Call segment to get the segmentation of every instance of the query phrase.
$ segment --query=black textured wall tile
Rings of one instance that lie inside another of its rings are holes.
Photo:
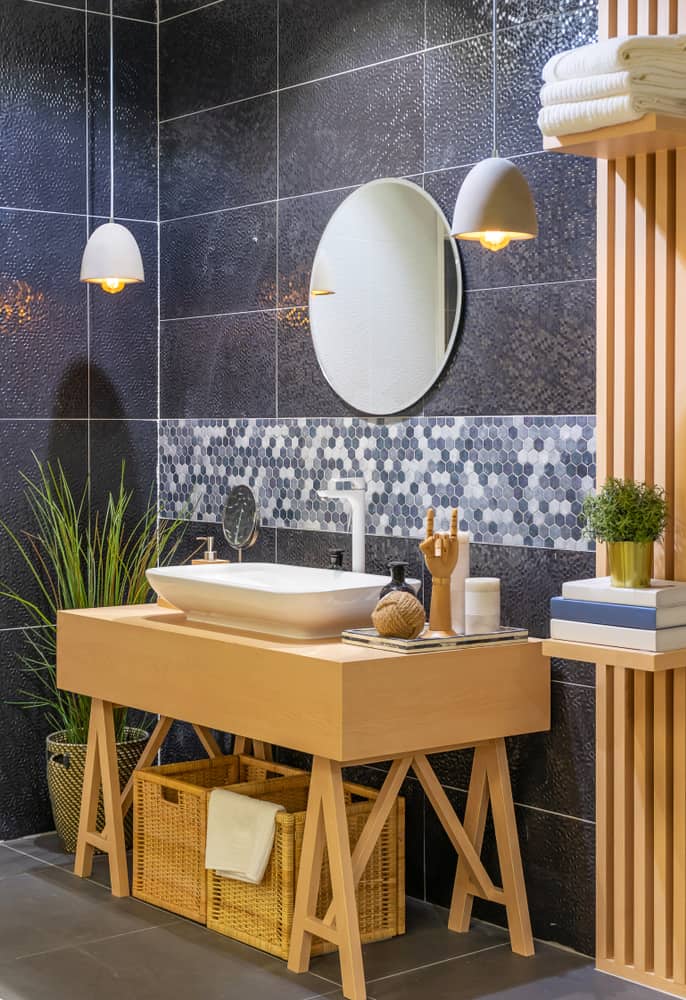
[[[187,13],[203,5],[203,0],[158,0],[160,21],[171,18],[176,17],[181,14]]]
[[[22,631],[0,631],[0,723],[3,734],[3,746],[8,750],[0,754],[0,839],[4,840],[50,830],[54,828],[47,789],[46,774],[45,738],[50,729],[41,712],[35,710],[27,711],[12,703],[22,699],[21,692],[31,688],[31,680],[23,670],[18,658],[27,650]]]
[[[421,50],[424,31],[424,0],[377,0],[373,4],[366,0],[281,0],[279,7],[280,28],[279,45],[279,84],[283,87],[349,70]]]
[[[422,170],[422,57],[413,56],[407,58],[287,90],[280,94],[280,195],[287,196],[353,185],[378,177],[416,174]]]
[[[275,360],[276,319],[273,313],[251,313],[202,319],[169,321],[162,324],[160,360],[161,380],[161,416],[176,418],[274,416],[276,412]]]
[[[206,5],[183,16],[162,22],[160,26],[160,116],[165,119],[275,90],[277,80],[276,45],[277,29],[275,0],[224,0],[222,2]]]
[[[597,12],[598,0],[498,0],[497,11],[497,26],[503,28],[555,14],[574,13],[577,17],[585,20],[597,18]]]
[[[156,29],[154,25],[118,18],[114,26],[115,66],[115,214],[121,218],[157,220],[157,152]],[[109,92],[109,20],[105,17],[89,17],[88,22],[88,55],[90,211],[94,215],[109,216],[110,183]]]
[[[173,724],[161,749],[160,756],[162,765],[181,762],[202,760],[207,758],[207,754],[190,723],[176,720]],[[231,736],[214,731],[213,732],[221,748],[227,755],[231,749]]]
[[[80,496],[85,484],[87,455],[87,428],[86,421],[34,420],[27,419],[15,422],[3,419],[0,423],[0,452],[4,458],[0,466],[0,517],[17,536],[26,531],[39,531],[26,499],[23,473],[36,482],[39,474],[34,456],[43,463],[49,462],[55,470],[62,464],[76,496]],[[42,604],[33,577],[5,531],[0,529],[0,576],[3,588],[14,588],[23,595]],[[6,599],[0,599],[0,621],[3,627],[21,626],[32,621],[23,609]]]
[[[278,341],[278,408],[280,416],[322,416],[333,412],[343,416],[352,415],[356,412],[336,394],[327,381],[319,365],[312,340],[308,311],[305,307],[279,310]]]
[[[4,390],[0,397],[0,417],[85,417],[87,413],[87,335],[86,290],[79,282],[80,261],[87,235],[84,218],[37,213],[0,211],[0,354],[0,375]]]
[[[552,657],[551,661],[552,673],[553,679],[563,682],[578,684],[593,688],[595,687],[596,677],[595,664],[578,661],[564,660]]]
[[[141,516],[150,502],[156,503],[157,439],[157,421],[117,420],[92,420],[90,426],[90,452],[92,509],[104,510],[109,492],[118,493],[123,461],[125,488],[133,494],[129,509],[132,521]]]
[[[366,560],[366,572],[390,577],[389,565],[390,561],[403,561],[408,564],[406,574],[408,579],[422,581],[424,564],[423,559],[419,550],[417,540],[390,536],[383,536],[367,535],[365,548]]]
[[[514,800],[519,803],[591,821],[595,818],[595,693],[593,689],[564,683],[551,684],[552,706],[551,727],[549,731],[511,738],[508,742],[508,748]]]
[[[592,823],[524,807],[515,809],[534,936],[553,941],[591,955],[594,949],[594,867],[595,827]],[[426,866],[427,900],[449,907],[455,868],[455,852],[432,809],[426,805]],[[474,907],[474,916],[505,926],[505,912],[501,906],[477,900]],[[499,878],[492,823],[487,823],[483,857],[487,868],[494,878]],[[447,789],[447,795],[460,817],[464,814],[466,794]]]
[[[516,163],[529,183],[536,206],[539,226],[538,238],[531,240],[511,242],[507,248],[493,254],[476,243],[459,241],[466,289],[475,289],[595,277],[595,240],[596,236],[595,161],[578,157],[554,156],[542,153],[517,159]],[[451,221],[457,195],[469,168],[460,168],[426,175],[425,188],[437,201],[447,218]]]
[[[497,141],[500,155],[507,156],[540,150],[542,143],[541,135],[537,126],[537,116],[540,105],[541,72],[548,59],[558,52],[590,43],[596,39],[597,26],[595,14],[589,10],[580,10],[553,18],[543,19],[498,32],[498,45]]]
[[[156,0],[114,0],[113,9],[115,17],[124,18],[133,18],[154,23],[157,19],[156,6]],[[87,8],[89,13],[99,13],[107,15],[109,11],[109,0],[70,0],[68,5],[83,9]],[[54,0],[57,4],[61,0]]]
[[[426,147],[425,152],[426,170],[432,170],[474,162],[490,154],[492,147],[492,98],[490,41],[487,36],[481,35],[426,53],[425,110]]]
[[[272,94],[174,120],[163,124],[160,131],[160,151],[161,219],[211,211],[273,199],[276,195],[276,95]]]
[[[19,0],[3,0],[0,40],[0,118],[3,136],[3,154],[0,158],[0,205],[68,212],[85,212],[86,195],[84,16],[78,12]]]
[[[353,189],[347,189],[282,200],[279,204],[279,305],[289,307],[308,306],[311,270],[320,240],[332,216],[341,203],[349,196]]]
[[[344,569],[351,569],[352,550],[351,535],[346,531],[328,532],[278,528],[276,560],[279,564],[303,566],[318,568],[329,568],[330,562],[329,552],[333,549],[342,549],[344,553],[343,560]]]
[[[405,811],[405,851],[406,895],[424,900],[424,847],[425,795],[418,781],[413,777],[408,777],[403,783],[400,794],[404,799]],[[375,767],[358,766],[344,768],[344,779],[351,782],[380,790],[387,773]]]
[[[469,749],[461,751],[452,751],[445,753],[430,755],[430,761],[433,768],[442,785],[455,791],[467,792],[469,785],[473,760],[473,749]]]
[[[165,223],[161,227],[161,315],[163,319],[190,316],[200,316],[269,308],[275,306],[276,246],[276,211],[274,203]]]
[[[452,0],[426,0],[426,38],[427,46],[442,45],[472,36],[492,31],[491,0],[462,0],[457,4]]]
[[[144,263],[145,283],[128,287],[114,296],[93,285],[90,291],[90,414],[96,418],[121,418],[154,419],[157,412],[157,226],[147,223],[126,223],[138,243]]]
[[[173,564],[183,564],[195,558],[200,558],[207,545],[197,539],[202,536],[210,536],[214,538],[214,547],[220,559],[235,562],[237,558],[235,551],[229,546],[224,536],[221,524],[217,523],[197,521],[178,521],[182,533],[178,536],[179,544]],[[243,550],[243,562],[276,562],[276,528],[261,526],[255,543],[251,548]],[[227,482],[227,488],[234,484]],[[166,525],[169,521],[161,521]]]
[[[472,544],[470,548],[470,571],[473,576],[489,576],[501,578],[501,621],[505,625],[527,628],[532,636],[546,638],[549,634],[549,604],[551,597],[561,595],[562,584],[568,580],[583,579],[594,575],[594,553],[574,552],[522,546],[511,546]]]
[[[425,400],[425,413],[430,414],[595,413],[595,281],[583,281],[468,292],[465,296],[461,329],[451,359]]]

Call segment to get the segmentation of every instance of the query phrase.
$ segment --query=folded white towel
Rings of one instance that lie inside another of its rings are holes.
[[[652,96],[671,99],[686,99],[686,73],[679,75],[656,71],[624,71],[568,80],[562,80],[544,84],[540,92],[540,98],[543,106],[599,99],[606,97],[626,95],[647,98]]]
[[[261,884],[272,851],[275,833],[275,815],[285,808],[277,804],[256,799],[224,789],[213,789],[209,797],[205,867],[214,870],[220,876],[254,884]]]
[[[606,40],[556,54],[545,64],[542,75],[545,82],[567,79],[573,79],[625,70],[649,67],[677,73],[686,73],[686,34],[658,36],[648,35],[625,36]]]
[[[588,131],[636,120],[651,111],[660,111],[669,114],[686,117],[686,101],[671,100],[659,98],[640,98],[626,95],[564,104],[557,104],[541,108],[538,117],[539,128],[544,136],[557,136]]]

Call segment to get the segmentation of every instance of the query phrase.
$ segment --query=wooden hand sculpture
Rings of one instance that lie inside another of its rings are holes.
[[[450,578],[457,564],[459,544],[457,532],[458,510],[453,508],[449,534],[434,533],[434,512],[431,508],[427,513],[426,526],[426,538],[419,546],[427,567],[432,575],[432,592],[429,628],[423,635],[429,637],[452,636],[456,634],[452,628],[450,582]]]

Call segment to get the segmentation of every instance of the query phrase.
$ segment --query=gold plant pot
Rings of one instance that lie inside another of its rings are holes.
[[[608,556],[612,587],[623,588],[648,588],[651,583],[653,560],[653,542],[615,542],[607,544]]]

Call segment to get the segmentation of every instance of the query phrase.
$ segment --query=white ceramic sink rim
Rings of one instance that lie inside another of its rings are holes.
[[[314,639],[336,636],[345,628],[367,626],[381,589],[388,581],[388,576],[269,563],[233,563],[217,565],[166,567],[147,571],[148,581],[158,595],[185,613],[188,619],[222,625],[234,629],[293,638]],[[409,581],[416,587],[419,581]]]

